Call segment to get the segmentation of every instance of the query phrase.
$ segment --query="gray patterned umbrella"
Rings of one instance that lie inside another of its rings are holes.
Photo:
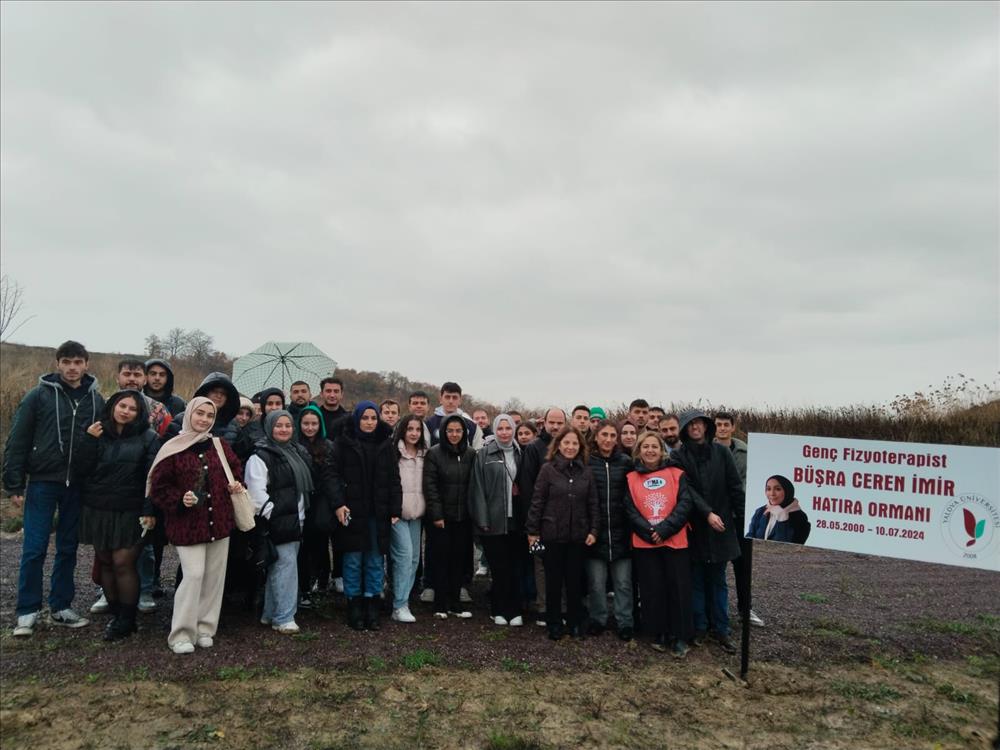
[[[319,381],[323,378],[332,375],[337,363],[312,344],[305,342],[269,342],[236,360],[233,366],[233,382],[240,393],[249,396],[267,387],[278,387],[287,393],[292,382],[301,380],[309,384],[313,393],[317,393]]]

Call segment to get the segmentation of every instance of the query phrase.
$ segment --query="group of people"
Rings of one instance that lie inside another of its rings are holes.
[[[77,543],[94,546],[93,579],[102,592],[92,611],[109,611],[105,640],[125,638],[136,630],[136,613],[157,607],[163,546],[173,544],[180,559],[168,645],[178,655],[213,646],[226,593],[257,609],[261,623],[280,633],[298,633],[296,614],[333,587],[347,598],[347,625],[358,630],[379,630],[383,596],[391,602],[391,620],[412,624],[414,601],[428,602],[433,617],[467,619],[476,546],[490,578],[490,615],[495,625],[519,627],[529,618],[546,627],[550,638],[597,636],[613,623],[620,639],[631,640],[640,627],[655,649],[681,657],[711,636],[727,653],[735,650],[729,636],[727,565],[733,563],[741,612],[763,625],[749,607],[748,575],[741,567],[747,446],[734,436],[734,415],[691,410],[675,416],[636,398],[622,422],[611,421],[600,407],[550,408],[535,421],[513,411],[490,418],[486,411],[462,412],[462,389],[445,382],[433,414],[426,392],[411,393],[406,414],[394,400],[343,407],[343,382],[325,377],[314,400],[309,384],[298,380],[288,392],[269,387],[247,399],[223,372],[208,375],[188,403],[173,393],[173,372],[165,360],[123,360],[118,367],[118,390],[105,401],[88,369],[89,354],[81,344],[69,340],[56,351],[56,372],[43,376],[17,408],[4,454],[3,485],[25,514],[14,636],[31,636],[42,606],[42,571],[55,511],[59,515],[49,602],[51,624],[76,628],[89,623],[72,609]],[[751,536],[802,542],[809,526],[786,477],[767,481],[766,502],[751,522]],[[249,496],[254,515],[253,529],[240,530],[234,506]]]

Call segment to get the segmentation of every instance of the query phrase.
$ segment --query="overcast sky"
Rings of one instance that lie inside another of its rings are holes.
[[[76,337],[95,351],[141,351],[146,335],[176,327],[204,329],[228,354],[241,354],[268,340],[309,340],[348,368],[400,371],[418,381],[458,380],[469,393],[498,402],[515,395],[529,404],[618,403],[640,395],[657,402],[706,400],[717,405],[831,405],[888,400],[959,372],[991,382],[1000,366],[998,3],[566,4],[18,3],[2,6],[2,269],[25,287],[31,319],[14,339],[43,346]]]

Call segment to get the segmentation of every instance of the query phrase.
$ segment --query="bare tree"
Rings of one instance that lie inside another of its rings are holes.
[[[199,329],[194,329],[186,333],[185,340],[185,345],[183,353],[185,357],[200,365],[204,365],[212,358],[214,338]]]
[[[22,317],[24,301],[24,289],[16,280],[4,274],[0,278],[0,340],[5,340],[27,322],[35,316]]]
[[[187,334],[183,329],[175,327],[169,330],[165,338],[161,340],[164,355],[171,359],[177,358],[186,353],[187,341]]]
[[[148,357],[155,358],[163,357],[164,352],[164,347],[163,343],[158,335],[153,333],[145,338],[145,348]]]

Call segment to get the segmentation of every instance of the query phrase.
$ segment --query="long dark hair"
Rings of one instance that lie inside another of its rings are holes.
[[[317,407],[310,408],[311,405],[307,405],[299,413],[296,426],[296,434],[299,444],[303,445],[309,453],[316,466],[322,466],[326,461],[328,454],[328,441],[325,435],[325,425]],[[320,429],[313,438],[306,437],[301,430],[301,420],[308,414],[315,416],[319,421]]]
[[[401,418],[393,431],[392,440],[394,446],[398,445],[400,440],[404,440],[407,427],[410,422],[415,422],[421,426],[420,436],[415,448],[419,450],[427,448],[425,438],[423,426],[423,422],[419,416],[411,413]]]
[[[143,432],[150,427],[148,423],[149,415],[143,395],[134,389],[125,389],[115,393],[107,401],[102,415],[101,422],[104,433],[112,437],[119,437],[114,423],[114,408],[118,403],[126,398],[131,398],[135,403],[137,411],[136,417],[124,426],[120,437],[126,437]]]

